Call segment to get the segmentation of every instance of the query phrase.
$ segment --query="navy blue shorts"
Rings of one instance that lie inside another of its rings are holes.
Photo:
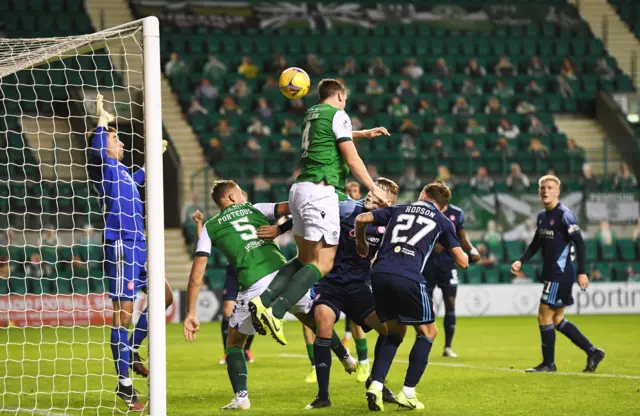
[[[540,302],[550,306],[553,308],[560,308],[572,305],[574,301],[572,293],[573,282],[571,283],[547,281],[543,281],[543,290]]]
[[[109,281],[109,294],[112,300],[133,301],[137,291],[146,288],[147,284],[146,261],[147,263],[147,250],[146,241],[142,240],[107,240],[105,243],[105,269],[107,277]]]
[[[229,265],[226,270],[225,282],[222,294],[223,294],[223,301],[236,301],[239,289],[238,277],[236,272],[233,266]]]
[[[435,322],[435,313],[432,301],[425,283],[420,283],[402,276],[384,273],[374,273],[371,279],[377,314],[381,322],[384,322],[395,319],[398,323],[408,325],[414,325],[429,324]]]
[[[340,317],[340,312],[344,312],[348,318],[355,322],[367,333],[371,328],[367,327],[364,321],[376,308],[374,298],[370,287],[366,281],[355,281],[348,283],[336,283],[331,280],[325,278],[320,280],[315,286],[315,300],[314,305],[324,304],[332,309],[336,316],[336,322]]]
[[[431,267],[430,268],[428,264],[424,271],[423,275],[425,278],[428,289],[431,290],[435,289],[435,287],[439,287],[443,289],[450,286],[457,286],[459,282],[457,269],[444,268],[438,267]]]

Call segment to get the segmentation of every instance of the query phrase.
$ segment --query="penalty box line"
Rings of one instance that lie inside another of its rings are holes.
[[[497,367],[480,366],[460,363],[430,362],[428,366],[437,366],[457,368],[471,369],[484,371],[503,372],[520,373],[524,374],[524,369]],[[630,375],[616,374],[600,373],[568,372],[552,372],[544,374],[562,376],[598,377],[605,378],[630,379],[636,380],[640,380],[640,375]],[[299,354],[291,354],[281,353],[283,354],[271,355],[267,355],[271,357],[288,358],[308,359],[308,356]],[[394,362],[407,364],[409,360],[394,360]],[[333,360],[337,360],[334,356]]]

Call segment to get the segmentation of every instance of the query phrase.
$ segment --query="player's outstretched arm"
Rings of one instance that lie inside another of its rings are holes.
[[[354,144],[351,140],[339,142],[338,147],[346,163],[354,175],[365,187],[371,191],[376,198],[388,206],[391,205],[387,198],[386,193],[375,185],[374,181],[369,174],[364,163],[360,157]]]
[[[369,248],[368,244],[366,240],[366,231],[367,225],[373,223],[375,220],[374,215],[370,212],[360,214],[356,218],[356,225],[355,229],[356,233],[356,246],[358,254],[365,259],[368,256]]]
[[[196,237],[197,239],[200,235],[201,230],[202,231],[204,219],[204,215],[200,210],[196,210],[192,215],[191,218],[196,224]]]
[[[512,263],[511,268],[511,274],[518,275],[523,264],[532,258],[536,254],[540,247],[540,242],[537,232],[534,236],[532,241],[523,254],[520,259]]]
[[[469,253],[470,258],[469,259],[471,263],[477,263],[480,259],[480,255],[477,249],[473,245],[469,239],[467,233],[463,228],[457,231],[458,238],[460,242],[461,246],[465,251]]]
[[[289,218],[282,223],[278,225],[270,226],[262,226],[258,229],[257,236],[264,240],[275,240],[279,236],[287,232],[292,229],[293,223],[293,218]]]
[[[361,138],[368,138],[370,139],[382,135],[390,136],[390,134],[385,127],[375,127],[375,128],[357,131],[352,131],[352,136],[354,139]]]
[[[464,269],[468,268],[469,264],[469,257],[461,247],[456,247],[449,250],[457,266]]]
[[[108,126],[109,123],[115,120],[114,116],[109,113],[104,109],[103,100],[103,96],[99,94],[96,100],[96,115],[98,119],[97,127],[94,132],[91,142],[91,158],[100,163],[104,163],[106,162],[111,164],[116,163],[115,159],[110,158],[107,154],[108,138],[109,131]]]
[[[104,109],[104,97],[99,93],[96,99],[96,115],[98,118],[98,127],[107,127],[109,123],[113,122],[115,119],[115,117]]]
[[[184,334],[185,340],[192,342],[196,340],[196,334],[200,328],[200,324],[196,314],[197,299],[204,276],[208,258],[201,255],[194,258],[188,284],[187,297],[187,311],[184,323]]]

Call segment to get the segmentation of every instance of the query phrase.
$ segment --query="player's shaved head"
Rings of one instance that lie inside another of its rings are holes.
[[[228,198],[229,194],[235,191],[240,191],[238,185],[235,181],[231,180],[218,180],[213,183],[211,190],[211,196],[213,200],[218,206],[222,208],[223,200]]]
[[[430,200],[436,203],[439,209],[442,209],[448,205],[451,198],[451,192],[449,188],[445,185],[438,182],[427,184],[424,188],[421,195],[421,200]]]
[[[318,88],[318,93],[319,101],[323,102],[332,97],[340,93],[344,93],[345,89],[343,85],[338,81],[334,79],[324,79],[319,82]]]

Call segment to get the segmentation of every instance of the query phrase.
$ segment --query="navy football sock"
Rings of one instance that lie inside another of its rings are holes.
[[[555,363],[555,342],[556,338],[553,324],[539,326],[541,335],[542,352],[543,358],[543,363],[549,365]]]
[[[318,387],[318,397],[325,399],[329,399],[329,382],[331,363],[331,338],[326,338],[316,337],[314,344],[314,356]]]
[[[378,361],[378,357],[380,356],[380,346],[381,348],[384,341],[385,336],[383,335],[378,335],[378,339],[376,341],[376,345],[373,349],[373,364],[371,367],[371,373],[373,373],[373,369],[375,368]],[[371,376],[368,377],[371,378]]]
[[[145,308],[138,320],[135,326],[132,334],[129,340],[133,352],[137,352],[144,339],[147,337],[148,331],[148,308]]]
[[[409,364],[404,383],[404,387],[415,387],[419,382],[427,366],[430,352],[433,344],[433,339],[420,334],[416,339],[409,356]]]
[[[254,339],[254,335],[250,335],[252,336],[249,336],[245,344],[244,349],[246,350],[250,350],[251,348],[252,343]]]
[[[588,354],[596,349],[591,343],[580,331],[574,324],[564,318],[556,328],[560,332],[568,338],[577,346]]]
[[[450,348],[452,344],[452,340],[455,332],[456,319],[455,310],[446,310],[444,319],[445,337],[445,347]]]
[[[376,355],[374,365],[372,371],[372,380],[383,384],[389,371],[394,358],[399,347],[402,342],[401,338],[394,334],[389,334],[382,342],[380,346],[376,345]]]
[[[223,348],[226,354],[226,348],[227,340],[229,329],[229,322],[230,318],[225,316],[223,316],[221,327],[222,338]]]
[[[129,373],[130,357],[130,347],[128,337],[128,329],[121,327],[111,328],[111,347],[115,366],[119,379],[129,379],[130,377]]]

